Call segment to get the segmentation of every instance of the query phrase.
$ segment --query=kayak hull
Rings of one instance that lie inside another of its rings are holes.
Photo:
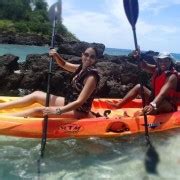
[[[144,119],[143,116],[134,116],[135,112],[140,111],[141,101],[137,99],[123,109],[114,109],[107,104],[106,101],[108,99],[96,99],[93,103],[93,111],[98,113],[103,114],[105,110],[110,110],[111,112],[108,117],[88,118],[83,119],[79,120],[68,117],[54,118],[49,118],[48,121],[47,138],[51,139],[68,138],[77,138],[100,137],[115,137],[128,135],[133,134],[141,133],[145,131]],[[13,111],[19,111],[19,109],[14,109],[0,112],[0,134],[3,135],[22,137],[29,138],[41,138],[42,136],[43,118],[26,117],[14,117],[6,115],[7,112]],[[154,132],[163,131],[171,129],[180,127],[180,111],[158,115],[147,115],[148,123],[148,128],[149,132]],[[10,97],[0,97],[0,102],[8,101],[16,98]],[[117,101],[117,99],[110,99],[113,101]]]

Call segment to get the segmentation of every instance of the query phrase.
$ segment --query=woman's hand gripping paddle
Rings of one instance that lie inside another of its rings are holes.
[[[159,156],[152,144],[149,137],[148,128],[147,116],[145,112],[143,114],[144,117],[145,131],[146,140],[148,148],[146,153],[145,162],[146,171],[149,173],[157,174],[157,172],[156,168],[159,161]],[[133,33],[135,48],[136,51],[139,51],[138,44],[137,45],[136,27],[135,27],[138,17],[139,13],[139,9],[138,0],[123,0],[123,2],[125,13],[129,22],[131,25]],[[145,98],[143,85],[142,80],[142,76],[141,79],[140,83],[141,89],[141,94],[143,105],[144,108],[145,106]],[[139,55],[138,58],[138,67],[141,73],[140,59]]]

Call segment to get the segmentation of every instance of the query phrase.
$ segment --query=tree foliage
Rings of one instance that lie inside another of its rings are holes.
[[[24,19],[25,16],[26,18],[26,13],[31,10],[30,4],[29,0],[0,0],[0,19],[18,20]]]
[[[37,33],[47,35],[51,35],[52,25],[50,21],[49,20],[48,9],[48,5],[46,1],[44,0],[0,0],[0,31],[11,31],[20,33],[23,32]],[[61,21],[58,27],[62,27],[60,32],[59,30],[58,32],[62,35],[61,31],[62,31],[64,36],[72,36],[72,38],[76,39],[74,35],[72,33],[68,32],[67,28],[63,26]],[[61,0],[57,1],[61,4]]]

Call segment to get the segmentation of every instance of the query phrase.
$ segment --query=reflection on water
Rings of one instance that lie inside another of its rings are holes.
[[[180,144],[179,129],[177,129],[162,133],[151,134],[151,140],[156,149],[159,154],[160,160],[158,167],[158,176],[150,175],[145,172],[144,161],[146,148],[144,134],[126,137],[104,139],[100,138],[78,139],[58,140],[48,141],[46,147],[45,156],[42,161],[40,179],[54,180],[57,179],[129,179],[140,179],[144,180],[159,179],[180,179],[180,173],[179,169],[180,165],[180,153],[179,155]],[[38,179],[37,168],[37,160],[39,157],[40,140],[19,138],[0,136],[0,179],[7,180],[14,179],[12,180],[21,179]]]

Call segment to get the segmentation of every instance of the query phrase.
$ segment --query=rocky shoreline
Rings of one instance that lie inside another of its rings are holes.
[[[32,45],[41,46],[49,44],[50,40],[48,39],[50,38],[43,35],[33,34],[22,33],[18,34],[20,33],[8,32],[1,32],[0,35],[0,43],[3,44],[11,44],[28,45]]]
[[[19,57],[8,54],[0,56],[0,95],[13,95],[17,96],[27,94],[35,90],[39,90],[46,91],[47,83],[47,78],[50,58],[49,58],[48,54],[43,54],[39,55],[35,54],[30,54],[26,57],[26,61],[22,63],[18,63]],[[139,78],[143,76],[143,81],[148,87],[149,83],[150,75],[144,72],[143,71],[140,75],[137,66],[137,62],[130,56],[114,56],[103,54],[105,47],[103,44],[95,43],[91,43],[97,48],[98,52],[98,58],[97,67],[100,74],[101,78],[97,95],[97,98],[107,97],[110,98],[120,98],[124,96],[131,88],[139,82]],[[62,96],[65,96],[68,92],[70,88],[71,74],[63,70],[55,63],[53,63],[52,70],[51,89],[51,93]],[[80,63],[81,59],[81,53],[91,44],[86,42],[63,42],[58,44],[59,52],[63,58],[70,62],[75,63]],[[149,51],[144,54],[146,60],[150,63],[155,63],[152,57],[156,52]],[[178,70],[180,70],[180,66],[178,63]]]

